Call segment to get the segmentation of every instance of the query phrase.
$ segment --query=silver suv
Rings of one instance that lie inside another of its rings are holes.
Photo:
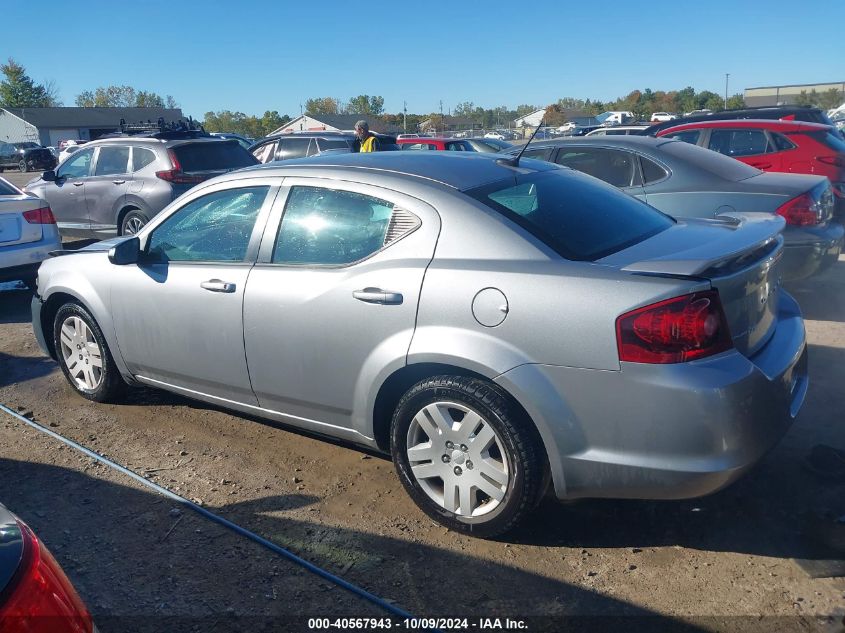
[[[62,234],[98,238],[135,233],[173,200],[200,182],[229,171],[256,164],[257,160],[234,140],[224,140],[194,133],[168,134],[163,139],[152,136],[124,136],[99,140],[89,143],[66,159],[53,171],[47,171],[39,178],[28,183],[24,190],[48,202]]]

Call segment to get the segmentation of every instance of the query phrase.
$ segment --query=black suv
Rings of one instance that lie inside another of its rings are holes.
[[[800,106],[768,106],[721,111],[708,114],[684,117],[658,123],[640,132],[641,135],[654,136],[661,130],[688,123],[717,120],[753,119],[776,120],[781,119],[810,122],[833,126],[834,124],[823,110],[817,108]]]
[[[338,132],[297,132],[270,136],[257,141],[249,150],[260,163],[312,156],[328,151],[347,152],[357,152],[360,144],[357,138],[354,134]],[[376,133],[379,151],[391,151],[399,149],[395,137]]]
[[[0,173],[5,169],[16,169],[21,172],[52,169],[56,166],[58,161],[49,150],[33,142],[20,142],[12,143],[0,142]]]

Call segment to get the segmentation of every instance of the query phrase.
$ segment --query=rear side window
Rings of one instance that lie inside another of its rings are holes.
[[[453,151],[465,151],[466,149],[462,142],[446,142],[446,150]]]
[[[725,129],[713,129],[709,138],[708,148],[728,156],[737,157],[763,154],[772,151],[769,147],[768,139],[764,130],[748,129],[729,130]]]
[[[735,182],[747,179],[762,173],[761,171],[742,162],[695,145],[670,140],[659,145],[659,150],[690,165],[696,169],[702,169],[724,179]],[[671,161],[666,161],[671,165]]]
[[[279,141],[279,160],[283,160],[306,157],[309,146],[311,142],[311,138],[286,138]]]
[[[664,179],[668,174],[665,169],[653,161],[642,156],[640,158],[643,174],[644,183],[649,184]]]
[[[136,147],[133,150],[133,171],[137,171],[156,161],[156,157],[155,153],[152,150]]]
[[[776,150],[779,151],[784,151],[792,149],[796,147],[795,145],[784,136],[780,134],[775,133],[771,133],[772,141]]]
[[[618,190],[566,170],[555,170],[521,175],[468,191],[467,194],[517,223],[567,259],[593,261],[629,247],[663,231],[673,225],[673,220],[644,203]]]
[[[339,149],[351,149],[351,144],[345,140],[331,139],[318,139],[318,144],[320,151],[332,150]]]
[[[112,175],[128,173],[128,169],[130,152],[130,148],[125,146],[102,146],[99,151],[94,175]]]
[[[555,161],[560,164],[588,174],[618,187],[631,187],[635,174],[633,156],[626,152],[615,150],[588,148],[590,149],[561,149]]]
[[[680,140],[694,145],[698,143],[701,134],[701,130],[686,130],[664,136],[667,138],[672,138]]]
[[[184,172],[219,171],[236,169],[257,164],[257,160],[235,141],[228,141],[192,143],[175,146],[173,150]]]
[[[393,212],[393,204],[373,197],[352,192],[312,187],[293,187],[287,201],[273,256],[273,263],[325,265],[345,265],[362,259],[382,249]]]

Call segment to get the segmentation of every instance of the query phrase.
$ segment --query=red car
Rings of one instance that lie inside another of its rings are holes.
[[[396,142],[399,146],[401,150],[430,150],[467,151],[477,151],[468,142],[459,139],[441,138],[398,138]]]
[[[732,157],[764,171],[825,175],[831,180],[837,200],[837,213],[845,214],[845,141],[829,126],[815,123],[779,120],[715,120],[679,125],[658,131],[657,137],[671,137],[702,146]]]
[[[87,609],[61,568],[42,542],[38,540],[30,528],[0,504],[0,630],[4,632],[48,633],[96,633],[96,628]]]

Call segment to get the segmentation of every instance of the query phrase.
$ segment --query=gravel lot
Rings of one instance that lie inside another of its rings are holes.
[[[482,541],[451,533],[427,519],[405,494],[388,460],[353,448],[317,440],[274,423],[231,414],[163,392],[136,390],[125,405],[101,405],[76,397],[53,361],[41,355],[28,321],[30,293],[22,288],[0,290],[0,402],[238,523],[418,615],[447,616],[609,615],[690,618],[688,630],[845,630],[845,539],[832,518],[845,515],[845,484],[828,484],[801,468],[810,447],[821,442],[845,448],[845,256],[823,276],[791,289],[803,307],[809,332],[811,385],[805,406],[788,436],[754,471],[731,488],[707,498],[681,502],[582,501],[565,505],[547,499],[524,526],[502,541]],[[282,631],[286,616],[303,615],[377,615],[375,608],[193,513],[172,513],[174,504],[0,412],[0,500],[29,523],[55,553],[106,633],[168,616],[168,630],[229,630],[259,630],[264,616]],[[22,185],[36,174],[3,174]],[[839,538],[839,552],[821,544]],[[657,630],[670,622],[647,620]]]

